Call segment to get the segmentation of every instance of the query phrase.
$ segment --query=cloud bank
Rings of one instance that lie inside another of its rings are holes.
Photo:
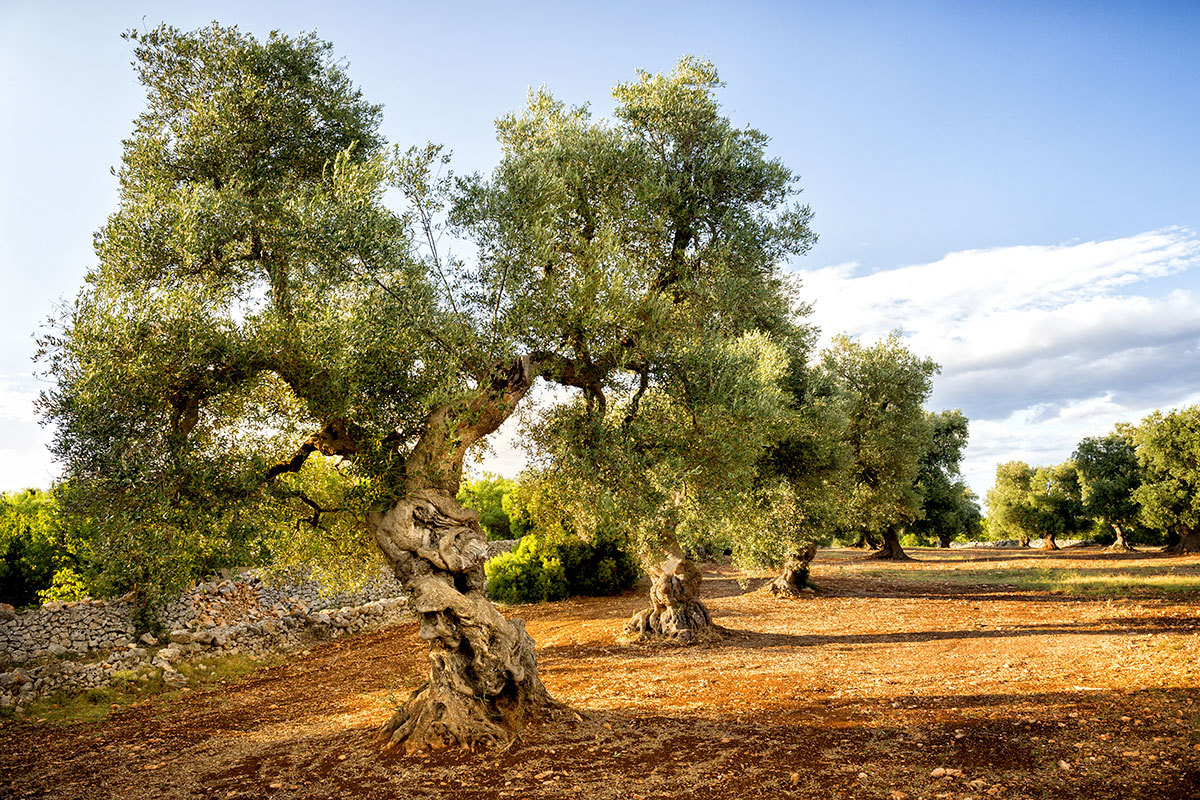
[[[814,301],[813,321],[822,328],[824,342],[842,332],[870,341],[900,329],[913,350],[943,365],[930,405],[934,408],[961,408],[973,422],[963,472],[981,497],[993,483],[996,463],[1016,459],[1048,464],[1066,459],[1083,436],[1104,434],[1118,421],[1136,421],[1153,409],[1179,407],[1200,402],[1200,239],[1188,228],[1167,228],[1121,239],[1050,246],[1019,246],[950,253],[937,262],[865,274],[856,263],[802,272],[805,297]]]

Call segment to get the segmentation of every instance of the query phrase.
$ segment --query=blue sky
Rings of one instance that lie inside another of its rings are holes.
[[[686,52],[711,58],[728,84],[721,98],[731,118],[771,135],[771,151],[800,175],[821,242],[796,264],[826,336],[845,331],[870,339],[901,328],[913,348],[943,363],[931,408],[961,407],[973,421],[966,472],[978,494],[987,492],[997,462],[1019,457],[1039,464],[1063,460],[1077,441],[1152,410],[1200,402],[1200,18],[1200,3],[700,3],[278,3],[0,2],[0,276],[0,491],[50,483],[54,473],[30,404],[41,386],[32,375],[33,333],[59,303],[72,299],[92,261],[91,236],[116,204],[116,180],[109,174],[143,99],[120,31],[164,22],[190,29],[215,19],[259,34],[316,30],[331,43],[369,99],[384,105],[386,137],[404,146],[431,140],[453,149],[457,172],[488,170],[497,158],[491,121],[522,104],[528,88],[545,84],[564,101],[609,111],[609,87],[641,70],[665,71]],[[501,443],[487,464],[512,472],[520,459]]]

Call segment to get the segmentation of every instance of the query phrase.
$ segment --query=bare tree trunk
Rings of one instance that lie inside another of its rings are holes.
[[[1057,544],[1055,540],[1055,535],[1052,533],[1046,535],[1043,540],[1043,549],[1054,550],[1060,550],[1061,548]]]
[[[950,546],[952,537],[951,535],[939,532],[938,537],[939,547],[947,550]]]
[[[416,490],[385,514],[373,514],[369,521],[376,541],[409,595],[411,605],[420,623],[420,636],[430,644],[430,671],[427,683],[412,693],[381,731],[389,746],[403,744],[408,752],[447,746],[471,747],[477,743],[492,744],[507,741],[526,719],[558,706],[539,679],[533,643],[520,619],[506,620],[484,595],[486,544],[474,511],[460,507],[452,494],[434,489]]]
[[[1114,523],[1110,523],[1114,529],[1116,538],[1114,542],[1108,549],[1112,551],[1125,552],[1136,552],[1135,548],[1129,543],[1124,531],[1119,524]]]
[[[865,531],[860,534],[860,538],[858,540],[852,547],[863,549],[878,550],[880,546],[873,535]]]
[[[1021,547],[1025,548],[1029,547],[1030,543],[1030,536],[1026,533],[1019,533],[1018,536],[1018,540]]]
[[[1165,552],[1176,554],[1200,552],[1200,531],[1190,530],[1185,529],[1179,532],[1179,540],[1175,543],[1166,548]]]
[[[636,613],[625,626],[624,633],[631,641],[645,641],[664,640],[680,644],[714,639],[720,636],[708,610],[699,598],[702,575],[694,563],[682,556],[671,556],[660,565],[651,569],[650,607]]]
[[[913,560],[905,553],[900,544],[898,531],[895,526],[890,526],[883,532],[883,546],[868,558],[884,560],[898,560],[902,561]]]
[[[770,585],[770,591],[774,596],[795,598],[807,593],[811,593],[816,590],[809,578],[810,565],[816,554],[817,548],[816,544],[812,544],[800,551],[792,551],[787,555],[782,572]]]

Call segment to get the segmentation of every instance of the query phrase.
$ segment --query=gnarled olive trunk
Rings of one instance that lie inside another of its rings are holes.
[[[1200,531],[1190,530],[1184,529],[1179,532],[1179,539],[1166,548],[1165,552],[1176,554],[1200,552]]]
[[[507,620],[484,595],[486,544],[474,511],[461,508],[453,496],[433,489],[415,491],[384,514],[371,517],[373,536],[404,587],[420,623],[420,636],[430,644],[430,670],[428,682],[410,696],[385,726],[382,733],[391,744],[403,744],[411,752],[425,747],[462,746],[506,741],[528,716],[556,705],[539,679],[533,643],[520,619]]]
[[[624,630],[625,635],[633,641],[665,640],[680,644],[717,638],[718,634],[707,608],[699,598],[702,575],[699,569],[692,561],[680,556],[672,556],[658,566],[651,568],[650,607],[636,613],[627,624]]]
[[[426,421],[425,430],[405,462],[406,495],[389,509],[372,514],[368,520],[374,539],[402,585],[420,622],[420,636],[430,644],[429,682],[412,693],[382,730],[389,744],[403,744],[407,750],[496,743],[508,740],[527,718],[558,706],[539,679],[533,642],[520,619],[507,620],[485,596],[486,541],[475,511],[462,508],[456,500],[465,452],[475,442],[498,428],[530,386],[536,373],[528,357],[498,367],[492,380],[463,402],[436,408]]]
[[[802,550],[791,551],[786,558],[781,574],[770,584],[770,591],[774,596],[795,598],[807,593],[811,593],[816,590],[809,578],[810,565],[816,554],[817,548],[816,544],[812,544]]]
[[[897,528],[893,526],[889,526],[883,533],[883,545],[879,550],[871,554],[868,558],[884,560],[912,560],[905,552],[902,548],[899,539],[899,534]]]
[[[1135,548],[1129,543],[1124,531],[1121,526],[1115,523],[1111,523],[1115,534],[1115,540],[1108,549],[1112,551],[1123,552],[1136,552]]]
[[[1059,550],[1061,549],[1056,542],[1054,533],[1044,536],[1042,547],[1043,549],[1054,550]]]
[[[859,538],[852,547],[863,549],[878,550],[880,546],[873,535],[867,532],[862,532]]]

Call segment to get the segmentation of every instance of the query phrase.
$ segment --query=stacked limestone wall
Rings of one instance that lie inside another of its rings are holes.
[[[86,600],[72,603],[53,602],[18,614],[9,606],[0,606],[0,667],[5,663],[23,663],[37,658],[108,650],[126,646],[135,640],[132,603],[125,601]]]
[[[180,685],[187,681],[173,666],[182,658],[234,653],[258,655],[383,626],[407,617],[407,604],[394,577],[385,572],[357,593],[330,594],[316,581],[303,580],[280,586],[266,585],[255,573],[244,573],[231,579],[202,583],[183,593],[160,612],[160,621],[170,640],[162,643],[149,634],[135,636],[133,599],[52,603],[17,614],[10,606],[0,605],[0,709],[24,707],[37,698],[63,688],[82,689],[109,685],[117,674],[122,681],[160,669],[167,684]]]

